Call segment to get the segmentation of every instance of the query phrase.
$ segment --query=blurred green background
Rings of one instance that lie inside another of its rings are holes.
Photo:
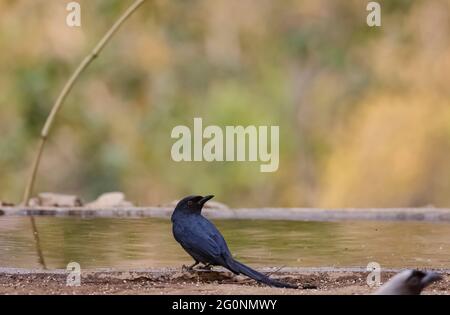
[[[445,0],[382,0],[382,27],[367,27],[366,0],[285,0],[199,0],[173,1],[147,0],[143,7],[130,18],[96,61],[88,69],[69,96],[52,131],[42,162],[35,190],[76,194],[89,201],[105,191],[122,191],[137,205],[162,204],[188,194],[216,194],[218,200],[233,206],[384,207],[432,205],[450,207],[450,2]],[[131,4],[132,0],[81,0],[82,28],[70,28],[65,24],[67,0],[0,0],[0,200],[20,201],[35,152],[39,133],[55,99],[70,74],[122,12]],[[170,157],[172,127],[182,124],[192,126],[193,117],[202,117],[204,125],[280,125],[280,167],[276,173],[259,173],[259,163],[206,162],[176,163]]]

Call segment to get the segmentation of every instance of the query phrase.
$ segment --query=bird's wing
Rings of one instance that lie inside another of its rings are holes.
[[[221,252],[222,252],[220,244],[216,240],[214,236],[209,229],[205,229],[201,226],[195,225],[188,225],[174,224],[174,235],[177,241],[189,252],[194,254],[194,256],[201,257],[206,261],[213,263],[215,263],[221,260]],[[182,237],[178,236],[182,235]]]

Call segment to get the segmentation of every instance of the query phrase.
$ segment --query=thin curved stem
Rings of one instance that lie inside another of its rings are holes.
[[[36,249],[38,257],[39,263],[42,267],[43,269],[47,269],[42,249],[40,239],[35,220],[34,216],[30,215],[30,220],[32,228],[33,236],[35,241]]]
[[[75,71],[69,79],[60,93],[48,116],[40,136],[41,139],[37,154],[36,154],[29,179],[24,193],[23,204],[27,206],[32,193],[38,170],[42,154],[51,128],[54,122],[56,116],[63,104],[67,96],[80,76],[93,60],[97,58],[105,46],[120,27],[146,0],[136,0],[114,24],[102,38],[94,48],[89,55],[84,58]]]

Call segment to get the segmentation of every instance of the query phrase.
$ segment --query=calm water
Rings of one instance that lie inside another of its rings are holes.
[[[215,222],[224,235],[233,254],[242,261],[257,266],[322,267],[365,267],[368,262],[376,261],[386,268],[421,267],[450,268],[450,223],[412,222],[307,222],[273,221],[225,220]],[[173,239],[169,220],[147,218],[143,219],[98,218],[94,219],[42,217],[36,217],[42,249],[48,268],[64,268],[71,260],[81,264],[82,268],[124,268],[176,267],[192,261]],[[36,246],[31,230],[30,218],[26,217],[0,217],[0,267],[39,268]]]

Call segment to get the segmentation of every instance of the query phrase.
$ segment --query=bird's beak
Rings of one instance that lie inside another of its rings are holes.
[[[442,280],[442,276],[439,274],[435,272],[428,272],[424,278],[422,279],[422,283],[426,286],[431,284],[432,283],[437,281]]]
[[[203,206],[206,202],[214,197],[214,195],[208,195],[204,197],[198,202],[198,203]]]

